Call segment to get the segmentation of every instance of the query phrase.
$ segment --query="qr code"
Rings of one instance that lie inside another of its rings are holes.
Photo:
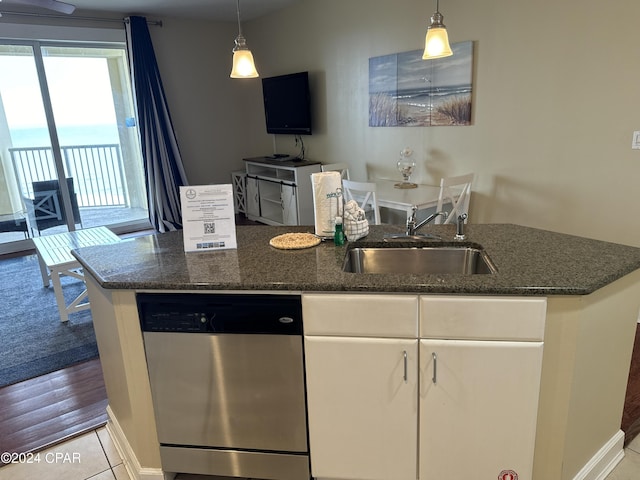
[[[204,224],[204,233],[207,234],[215,234],[215,223],[213,222],[210,223],[206,222]]]

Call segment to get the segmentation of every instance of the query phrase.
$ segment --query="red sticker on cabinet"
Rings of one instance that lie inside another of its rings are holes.
[[[501,471],[498,477],[498,480],[518,480],[518,475],[515,471],[511,470],[505,470]]]

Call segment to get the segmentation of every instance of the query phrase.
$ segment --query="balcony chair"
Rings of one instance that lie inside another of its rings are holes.
[[[452,209],[448,211],[448,215],[444,223],[439,215],[433,222],[439,224],[443,223],[447,224],[451,223],[455,225],[457,216],[464,213],[468,214],[471,192],[471,188],[474,177],[473,173],[459,176],[442,178],[440,184],[440,191],[436,209],[436,212],[443,211],[443,207],[450,204]]]
[[[344,180],[350,180],[349,173],[348,165],[345,163],[333,163],[331,164],[327,164],[321,165],[322,172],[333,171],[337,171],[341,173],[341,178]]]
[[[61,225],[66,225],[66,220],[63,209],[63,201],[58,180],[49,180],[45,181],[36,181],[32,182],[34,194],[34,198],[23,197],[28,217],[32,235],[34,235],[34,227],[39,233],[46,229]],[[77,198],[74,187],[73,178],[67,178],[67,183],[70,196],[73,216],[75,224],[82,225]]]
[[[379,207],[377,201],[377,188],[375,183],[371,182],[359,182],[348,180],[343,180],[342,182],[345,201],[355,200],[365,212],[370,224],[375,224],[377,225],[381,223]]]
[[[23,232],[26,240],[28,237],[28,227],[26,218],[20,213],[16,212],[17,213],[4,214],[0,214],[0,233],[17,232]]]

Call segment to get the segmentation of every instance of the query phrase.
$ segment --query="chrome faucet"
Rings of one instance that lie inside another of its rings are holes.
[[[406,227],[406,236],[414,236],[418,229],[432,221],[439,216],[442,216],[445,220],[449,214],[444,211],[434,213],[421,222],[416,225],[416,215],[417,207],[412,207],[412,212],[410,216],[407,220]]]
[[[465,221],[468,217],[468,214],[464,213],[459,215],[458,215],[456,223],[456,234],[454,238],[456,240],[464,240],[466,239],[466,235],[464,233],[464,225]]]

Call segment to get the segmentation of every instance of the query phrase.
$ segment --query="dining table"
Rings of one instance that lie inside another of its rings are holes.
[[[375,182],[377,191],[376,192],[378,206],[405,212],[409,219],[414,207],[419,211],[420,210],[437,207],[440,191],[440,186],[424,184],[413,184],[417,186],[413,188],[400,188],[395,186],[403,182],[389,179],[376,179]]]

